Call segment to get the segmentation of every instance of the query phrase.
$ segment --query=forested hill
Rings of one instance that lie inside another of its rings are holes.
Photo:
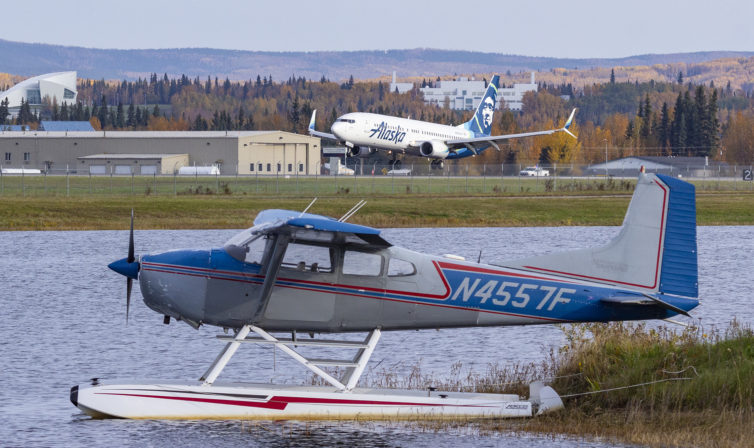
[[[228,78],[232,80],[255,79],[257,75],[270,76],[275,80],[285,80],[293,75],[317,80],[323,77],[335,81],[345,80],[352,76],[357,79],[371,79],[391,75],[394,70],[402,77],[440,76],[444,75],[549,70],[554,68],[579,69],[625,66],[649,66],[657,64],[698,63],[724,58],[752,57],[754,52],[734,52],[724,51],[635,56],[609,59],[571,59],[519,56],[500,53],[489,53],[427,49],[339,52],[257,52],[198,48],[143,50],[113,50],[14,42],[0,39],[0,72],[29,76],[58,71],[76,70],[80,78],[131,80],[146,78],[152,73],[166,73],[171,77],[186,74],[190,76]]]

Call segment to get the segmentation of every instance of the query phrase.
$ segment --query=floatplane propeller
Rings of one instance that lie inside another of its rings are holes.
[[[127,257],[116,261],[109,264],[108,267],[119,274],[123,275],[127,278],[126,303],[126,323],[128,323],[128,319],[130,306],[131,292],[132,292],[133,280],[138,278],[138,274],[140,269],[140,263],[136,259],[134,253],[134,235],[133,231],[134,225],[134,214],[133,209],[131,211],[128,253]]]

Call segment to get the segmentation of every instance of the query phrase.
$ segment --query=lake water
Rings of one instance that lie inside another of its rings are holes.
[[[182,323],[161,324],[163,318],[143,305],[137,283],[134,289],[129,325],[125,325],[125,279],[106,268],[107,263],[127,255],[127,231],[93,231],[89,232],[0,232],[0,270],[3,279],[0,300],[0,376],[4,384],[0,393],[0,446],[239,446],[329,446],[333,445],[386,446],[615,446],[598,441],[509,433],[482,435],[466,429],[434,431],[395,424],[335,422],[316,423],[294,422],[281,423],[90,420],[68,401],[69,388],[92,377],[133,378],[197,379],[223,346],[213,337],[222,331],[208,326],[197,331]],[[561,330],[554,326],[515,327],[432,331],[385,332],[369,364],[366,376],[385,368],[405,373],[416,365],[438,378],[450,377],[450,365],[461,361],[464,370],[483,372],[488,364],[539,361],[563,343]],[[416,250],[438,254],[451,253],[475,260],[483,246],[482,261],[489,262],[605,243],[618,231],[613,227],[570,227],[562,228],[387,229],[382,234],[390,242]],[[745,324],[754,325],[754,309],[751,305],[754,227],[699,227],[700,305],[685,322],[700,321],[705,326],[726,326],[734,317]],[[308,376],[306,370],[266,347],[243,346],[219,379],[299,383]],[[231,230],[179,231],[135,231],[137,253],[189,247],[217,247],[236,232]]]

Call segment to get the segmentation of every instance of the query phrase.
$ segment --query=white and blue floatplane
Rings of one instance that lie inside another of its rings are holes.
[[[127,311],[133,281],[138,279],[145,304],[165,317],[194,326],[209,325],[235,330],[235,335],[219,336],[227,344],[198,382],[97,380],[71,388],[70,401],[87,414],[97,417],[195,419],[387,418],[490,417],[526,417],[562,408],[562,402],[553,389],[540,383],[532,383],[528,400],[515,395],[466,393],[431,390],[378,390],[356,386],[383,331],[654,319],[667,319],[698,306],[695,194],[693,185],[667,176],[641,173],[621,229],[613,240],[601,247],[552,254],[494,264],[472,263],[455,257],[426,255],[392,245],[376,229],[346,222],[363,203],[337,219],[298,211],[268,210],[259,213],[252,227],[239,233],[219,248],[208,250],[182,250],[135,256],[132,214],[128,257],[112,263],[109,267],[127,278]],[[286,386],[266,384],[224,384],[215,380],[239,347],[245,343],[272,344],[318,375],[328,386]],[[356,352],[345,359],[315,359],[302,356],[295,348],[314,345]],[[297,337],[301,334],[359,333],[368,333],[364,339],[350,341]],[[345,373],[339,378],[325,370],[335,365]]]

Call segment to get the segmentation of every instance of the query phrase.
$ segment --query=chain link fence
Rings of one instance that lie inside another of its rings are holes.
[[[479,194],[504,195],[593,192],[632,192],[638,172],[638,167],[596,169],[587,165],[538,165],[534,163],[496,164],[446,163],[441,166],[424,163],[404,163],[397,165],[366,164],[357,159],[355,163],[339,165],[320,164],[313,175],[303,175],[293,172],[257,172],[253,174],[186,175],[172,174],[95,174],[64,169],[35,170],[2,166],[0,170],[0,196],[143,195],[147,196],[220,195],[300,196],[414,194],[439,195],[456,195]],[[658,169],[647,168],[647,172],[657,172],[690,181],[700,190],[721,191],[752,191],[752,165],[736,165],[719,164],[697,166],[691,165]]]

